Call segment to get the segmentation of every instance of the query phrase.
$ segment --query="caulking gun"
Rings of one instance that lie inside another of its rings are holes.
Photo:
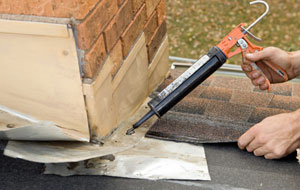
[[[225,63],[227,59],[231,58],[231,57],[240,53],[242,54],[243,60],[246,53],[252,53],[257,52],[262,50],[263,48],[253,44],[247,39],[247,35],[257,41],[261,41],[261,40],[248,31],[263,18],[269,11],[269,6],[266,2],[261,0],[250,2],[250,5],[259,3],[265,5],[266,11],[254,22],[247,28],[245,30],[243,22],[240,24],[233,30],[216,46],[209,50],[207,54],[202,57],[181,75],[149,102],[148,104],[151,109],[148,113],[141,118],[138,122],[134,124],[132,128],[128,130],[126,134],[130,135],[134,133],[134,130],[155,114],[160,118],[169,110],[188,94],[212,74]],[[274,65],[266,61],[262,62],[273,70],[285,80],[287,81],[288,77],[285,71],[277,65]],[[265,76],[262,71],[255,63],[251,63],[252,67],[260,72],[264,76]],[[238,46],[236,50],[232,52],[231,50],[234,46]],[[270,81],[266,78],[269,86],[267,90],[270,90]]]

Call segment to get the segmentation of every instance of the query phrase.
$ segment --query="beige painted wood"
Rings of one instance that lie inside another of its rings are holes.
[[[153,60],[149,66],[148,70],[149,86],[149,93],[152,93],[163,81],[165,79],[170,67],[169,65],[169,61],[168,56],[169,58],[168,45],[168,36],[166,36],[163,41],[163,42],[157,52]]]
[[[168,42],[167,37],[164,39],[159,51],[148,69],[147,52],[144,34],[142,34],[134,46],[115,77],[112,82],[112,80],[110,72],[113,66],[110,57],[106,60],[103,67],[96,78],[94,82],[86,81],[84,83],[84,94],[85,94],[90,126],[92,134],[92,138],[100,139],[107,135],[119,125],[123,121],[127,119],[131,116],[144,101],[151,92],[149,90],[149,85],[151,82],[151,88],[157,87],[164,79],[169,69],[168,60]],[[152,80],[149,83],[149,78]]]
[[[70,36],[69,32],[67,29],[67,25],[61,24],[54,24],[38,22],[15,21],[10,20],[6,20],[0,19],[0,33],[18,34],[27,35],[33,35],[58,37],[66,38]]]
[[[37,35],[33,32],[29,32],[23,27],[31,27],[33,23],[20,23],[18,24],[14,21],[2,22],[0,24],[0,28],[8,28],[5,30],[0,30],[0,62],[1,66],[0,75],[0,104],[17,111],[33,117],[39,120],[51,121],[62,128],[70,129],[76,131],[82,135],[80,140],[85,141],[89,141],[89,130],[80,74],[78,64],[76,49],[74,40],[71,30],[64,26],[64,33],[68,33],[68,36],[58,34],[58,37],[53,36],[52,32],[57,29],[57,31],[62,30],[62,26],[52,24],[46,27],[47,24],[39,25],[34,25],[41,33]],[[9,22],[11,28],[5,27]],[[45,35],[49,32],[48,36]]]
[[[97,76],[95,81],[89,84],[84,81],[84,91],[89,119],[89,122],[93,139],[100,139],[110,133],[113,129],[117,127],[117,117],[116,108],[112,96],[113,92],[112,83],[111,71],[113,67],[113,63],[109,57],[105,62],[103,67]]]
[[[40,121],[30,116],[25,115],[22,113],[17,112],[1,105],[0,106],[0,139],[10,140],[33,141],[80,141],[83,135],[76,131],[71,129],[62,128],[58,126],[53,122],[49,121]]]
[[[144,33],[142,34],[124,62],[121,68],[115,77],[113,81],[113,100],[115,104],[118,115],[117,114],[118,123],[122,122],[132,115],[148,96],[148,77],[147,73],[148,69],[147,52]]]

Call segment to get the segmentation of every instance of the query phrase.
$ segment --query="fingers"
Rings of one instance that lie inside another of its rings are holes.
[[[242,64],[242,70],[245,72],[251,72],[252,71],[252,67],[250,65],[246,64]]]
[[[269,88],[269,83],[266,81],[264,84],[260,85],[259,86],[260,90],[268,90]]]
[[[251,79],[253,85],[258,86],[262,90],[267,90],[269,87],[269,85],[267,81],[266,80],[265,76],[261,76],[263,75],[257,70],[253,70],[251,66],[247,64],[243,64],[242,67],[243,70],[247,76],[247,77]]]
[[[265,77],[265,76],[260,75],[258,78],[254,79],[252,79],[252,84],[259,87],[261,91],[262,90],[266,90],[269,89],[270,84]]]
[[[263,156],[269,154],[270,151],[268,150],[264,147],[260,147],[260,148],[255,149],[253,152],[255,156]]]
[[[255,80],[262,76],[262,75],[258,70],[254,70],[248,74],[250,74],[250,79]]]
[[[252,80],[253,80],[261,76],[261,73],[257,70],[253,70],[251,66],[252,65],[244,64],[243,63],[242,68],[243,70],[248,77],[249,78]]]
[[[272,142],[266,143],[262,139],[260,143],[259,141],[260,137],[256,138],[252,141],[249,144],[246,148],[247,151],[250,152],[254,152],[252,153],[256,156],[263,156],[267,159],[279,159],[291,153],[296,150],[299,146],[299,142],[298,141],[294,142],[291,146],[287,148],[285,145],[285,144],[278,145],[271,141]]]
[[[265,155],[264,154],[265,159],[276,159],[277,158],[274,153],[269,153]]]
[[[263,50],[256,53],[250,54],[249,53],[245,55],[245,58],[253,62],[257,62],[257,61],[265,59],[272,55],[273,50],[274,51],[273,49],[275,48],[267,48],[263,49]]]
[[[253,127],[251,128],[238,139],[238,144],[239,148],[243,150],[244,149],[252,142],[250,141],[253,141],[255,137],[255,133],[253,129]]]
[[[246,149],[248,152],[252,152],[260,147],[261,146],[255,139],[253,140],[252,140],[246,148]]]
[[[252,81],[253,85],[258,86],[262,85],[266,83],[266,78],[263,76],[259,76],[258,78],[254,79],[252,79]]]

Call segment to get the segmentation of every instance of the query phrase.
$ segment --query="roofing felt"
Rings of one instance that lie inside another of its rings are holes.
[[[213,75],[205,81],[154,124],[147,133],[146,136],[149,137],[182,142],[196,143],[232,142],[237,141],[238,137],[246,131],[252,126],[269,116],[294,111],[300,107],[300,84],[292,82],[277,84],[272,84],[270,93],[260,90],[252,85],[251,81],[245,77],[240,77],[221,75]],[[164,82],[158,90],[161,90],[169,84],[182,73],[173,69],[170,77]]]

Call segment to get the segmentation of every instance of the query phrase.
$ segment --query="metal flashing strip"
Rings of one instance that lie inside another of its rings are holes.
[[[117,130],[107,139],[103,145],[99,145],[87,143],[73,142],[28,142],[10,141],[7,146],[4,152],[5,155],[26,160],[43,163],[47,163],[46,166],[45,174],[53,174],[65,176],[74,175],[102,175],[131,178],[149,179],[153,180],[162,179],[175,179],[198,180],[210,180],[204,149],[202,145],[193,145],[185,143],[167,142],[159,140],[144,138],[145,134],[151,125],[156,121],[156,117],[152,118],[146,123],[133,135],[129,136],[125,134],[135,121],[148,111],[146,104],[144,103],[136,114],[121,124]]]
[[[134,148],[121,152],[96,158],[75,163],[46,164],[45,174],[53,174],[65,176],[76,175],[102,175],[120,177],[157,180],[160,179],[195,180],[210,180],[210,176],[209,174],[203,146],[197,146],[185,143],[168,142],[154,139],[143,138]]]

